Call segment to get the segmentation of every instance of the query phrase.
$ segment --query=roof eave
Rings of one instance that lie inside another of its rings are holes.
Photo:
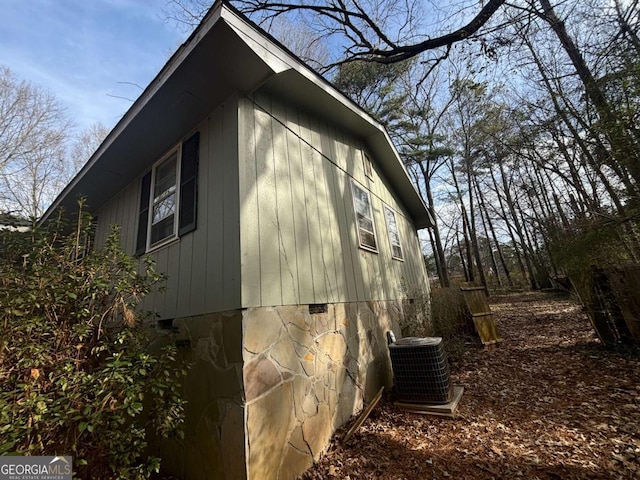
[[[248,94],[268,82],[277,84],[279,79],[290,78],[293,72],[298,79],[303,79],[322,99],[313,105],[338,123],[353,130],[378,151],[382,168],[414,221],[416,228],[433,226],[433,220],[409,176],[384,127],[366,112],[258,27],[224,2],[217,1],[200,24],[169,60],[114,128],[86,164],[46,211],[40,222],[45,222],[59,207],[72,205],[73,197],[90,190],[100,182],[109,183],[101,172],[113,173],[113,185],[102,186],[102,198],[96,193],[94,209],[109,196],[117,193],[108,189],[123,188],[124,183],[149,166],[142,164],[132,167],[123,156],[134,144],[140,149],[136,138],[144,138],[152,130],[145,120],[156,121],[151,113],[170,106],[175,111],[175,103],[190,95],[196,98],[185,101],[199,102],[197,86],[189,88],[197,90],[194,96],[191,91],[180,92],[175,84],[202,83],[203,70],[222,82],[218,77],[232,76],[226,71],[235,64],[234,87]],[[216,59],[207,49],[222,48],[214,40],[221,36],[225,43],[233,42],[237,49],[242,50],[244,57],[234,54],[232,63],[228,61],[217,69],[210,64]],[[172,133],[165,142],[179,141],[178,130],[191,128],[209,113],[204,111],[213,101],[206,104],[200,100],[198,106],[201,110],[192,105],[188,119],[191,125],[173,124],[164,128]],[[145,156],[155,158],[156,150],[170,147],[164,145],[154,146],[154,142],[146,142]]]
[[[174,53],[159,72],[109,133],[98,148],[75,176],[56,198],[39,220],[39,224],[46,222],[53,212],[59,209],[63,201],[73,192],[75,188],[105,153],[148,103],[199,43],[206,33],[210,31],[216,23],[220,20],[224,4],[217,2],[208,12],[200,24]]]

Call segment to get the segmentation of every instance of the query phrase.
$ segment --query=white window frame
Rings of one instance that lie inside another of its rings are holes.
[[[392,258],[400,261],[404,261],[402,244],[401,241],[401,237],[399,232],[397,216],[395,210],[386,204],[383,203],[383,211],[387,228],[387,233],[388,235]],[[388,213],[393,217],[393,221],[395,225],[395,231],[393,231],[392,227],[389,221]],[[399,256],[395,255],[394,246],[397,246],[400,252]],[[394,236],[397,238],[397,245],[395,245],[393,240]]]
[[[352,178],[351,182],[352,188],[352,197],[358,240],[359,247],[363,249],[374,253],[378,253],[378,242],[375,225],[375,221],[373,213],[373,208],[371,200],[371,195],[369,191]],[[356,189],[358,189],[365,193],[367,198],[369,218],[368,218],[371,222],[373,230],[371,232],[365,229],[362,229],[365,233],[373,234],[373,239],[375,243],[375,248],[362,242],[361,237],[361,228],[362,228],[358,219],[358,210],[356,202]]]
[[[152,170],[149,200],[149,209],[147,229],[146,250],[148,252],[166,245],[172,242],[178,238],[180,203],[181,169],[182,142],[178,144],[165,154],[161,159],[154,163]],[[176,155],[175,201],[173,228],[172,234],[151,244],[153,221],[156,175],[158,167],[175,153]]]

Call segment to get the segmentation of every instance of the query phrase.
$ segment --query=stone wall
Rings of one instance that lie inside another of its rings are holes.
[[[392,330],[399,336],[398,322],[403,314],[400,302],[386,301],[313,306],[312,310],[322,313],[310,313],[309,305],[251,308],[243,312],[243,347],[246,423],[247,472],[249,480],[293,479],[310,467],[326,448],[333,432],[361,409],[364,401],[371,399],[382,385],[391,386],[392,377],[386,342],[386,332]]]
[[[242,371],[242,312],[238,310],[173,320],[173,329],[176,333],[180,350],[192,363],[185,383],[186,415],[184,440],[165,442],[160,447],[163,471],[185,480],[224,479],[233,480],[246,478],[244,422]]]

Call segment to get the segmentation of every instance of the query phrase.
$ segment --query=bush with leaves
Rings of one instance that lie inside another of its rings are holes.
[[[149,454],[149,435],[155,438],[181,434],[184,407],[180,392],[185,372],[172,344],[152,350],[144,323],[145,315],[137,310],[138,301],[163,280],[149,260],[139,269],[138,261],[122,252],[117,230],[111,234],[102,248],[89,249],[87,240],[92,238],[91,219],[80,212],[71,234],[62,234],[61,221],[52,227],[40,227],[29,233],[0,232],[0,448],[0,454],[37,455],[72,455],[74,459],[74,478],[144,479],[159,469],[159,459]]]

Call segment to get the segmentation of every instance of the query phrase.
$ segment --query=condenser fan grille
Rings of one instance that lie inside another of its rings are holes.
[[[407,337],[390,344],[389,349],[394,376],[397,396],[400,402],[413,402],[437,404],[444,404],[451,401],[453,394],[453,389],[450,378],[450,374],[442,339],[438,337],[419,338],[413,337]]]

